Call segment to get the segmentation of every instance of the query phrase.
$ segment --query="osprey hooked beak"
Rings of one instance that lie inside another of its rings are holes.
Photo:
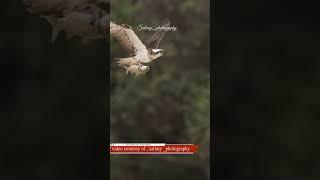
[[[165,52],[161,49],[152,49],[151,51],[155,54],[159,54],[163,55],[164,53]]]
[[[161,49],[151,49],[149,52],[150,59],[153,60],[158,58],[162,56],[163,54],[164,56],[164,51]]]

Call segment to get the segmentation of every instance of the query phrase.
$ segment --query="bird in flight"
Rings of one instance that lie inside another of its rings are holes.
[[[133,30],[131,26],[124,24],[118,24],[110,21],[110,35],[117,39],[121,46],[129,53],[129,57],[123,58],[116,58],[118,65],[119,65],[126,69],[126,74],[132,73],[137,75],[144,74],[151,68],[143,64],[149,63],[165,54],[164,51],[158,47],[166,32],[168,31],[167,28],[163,28],[159,29],[147,40],[145,44],[140,40]],[[166,19],[163,27],[170,27],[170,22]]]
[[[87,42],[96,39],[105,39],[108,34],[106,28],[109,24],[110,11],[109,10],[110,4],[110,0],[23,0],[23,3],[28,6],[27,11],[33,14],[39,14],[41,18],[45,18],[52,26],[52,30],[51,43],[55,42],[58,36],[61,32],[65,32],[67,38],[72,38],[70,37],[77,36],[82,38],[83,42]]]

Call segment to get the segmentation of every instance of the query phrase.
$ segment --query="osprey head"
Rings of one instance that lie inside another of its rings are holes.
[[[164,53],[165,52],[161,49],[149,49],[148,53],[149,51],[149,56],[151,60],[157,59],[157,58],[161,57]]]

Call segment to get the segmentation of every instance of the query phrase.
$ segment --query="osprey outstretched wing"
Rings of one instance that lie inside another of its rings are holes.
[[[155,33],[146,41],[146,45],[148,48],[157,49],[160,43],[160,41],[161,41],[168,30],[164,28],[160,30],[159,30]],[[170,25],[170,21],[167,19],[165,19],[163,24],[165,24],[162,26],[166,27],[169,27]]]
[[[141,52],[138,51],[146,51],[146,47],[145,46],[129,25],[124,25],[126,24],[119,25],[111,21],[110,22],[110,34],[117,39],[121,46],[132,56],[138,55],[136,54]]]

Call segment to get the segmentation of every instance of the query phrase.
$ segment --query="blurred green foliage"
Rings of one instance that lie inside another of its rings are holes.
[[[169,31],[160,44],[160,48],[164,49],[165,55],[150,64],[151,70],[144,76],[126,76],[123,68],[119,67],[113,59],[117,57],[124,57],[128,56],[115,39],[111,38],[111,50],[110,75],[111,85],[110,89],[111,133],[111,142],[154,142],[177,143],[192,143],[200,145],[199,153],[193,156],[154,156],[148,157],[136,156],[122,156],[112,155],[111,160],[111,179],[116,180],[145,179],[149,178],[158,179],[174,179],[178,178],[189,179],[208,179],[209,175],[210,107],[210,46],[209,1],[203,0],[198,1],[190,0],[183,1],[175,0],[152,1],[148,0],[120,0],[111,2],[111,21],[128,24],[132,27],[143,42],[155,32],[140,31],[135,28],[140,24],[157,27],[163,19],[167,18],[171,21],[171,25],[177,27],[177,31]]]

